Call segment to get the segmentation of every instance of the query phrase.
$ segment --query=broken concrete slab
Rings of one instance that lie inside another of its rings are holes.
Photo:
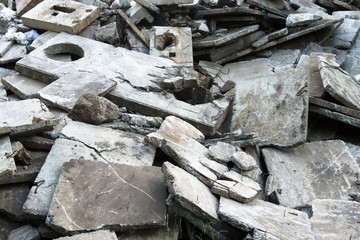
[[[38,47],[42,46],[45,42],[53,38],[58,35],[58,33],[49,31],[46,31],[46,32],[40,35],[32,42],[30,46],[30,50],[34,50]]]
[[[319,65],[317,57],[319,56],[323,56],[328,59],[331,59],[332,61],[336,61],[335,56],[334,54],[330,54],[317,52],[314,52],[309,55],[311,56],[303,55],[302,55],[297,65],[297,68],[305,68],[310,70],[309,87],[309,96],[312,97],[321,97],[324,95],[325,91],[320,73]]]
[[[242,151],[238,151],[231,156],[231,160],[238,168],[242,170],[247,171],[254,169],[254,168],[258,167],[257,161],[250,155],[245,152]]]
[[[135,1],[131,1],[130,3],[130,7],[131,8],[127,9],[126,13],[129,17],[132,23],[137,24],[144,19],[149,23],[151,23],[154,21],[154,17],[141,5],[139,4]]]
[[[118,119],[120,115],[120,112],[117,106],[113,103],[105,98],[104,98],[92,93],[86,93],[81,96],[73,107],[68,115],[72,120],[76,121],[80,121],[93,124],[98,125],[105,122],[109,122]]]
[[[287,28],[284,28],[277,31],[275,31],[262,37],[253,43],[252,46],[256,48],[257,47],[259,47],[269,42],[270,41],[274,40],[287,35],[289,33]]]
[[[119,38],[116,25],[116,22],[113,22],[98,28],[95,31],[93,40],[94,39],[97,39],[95,40],[99,41],[115,45],[116,44],[119,42]]]
[[[237,152],[237,148],[234,146],[230,144],[218,141],[217,144],[209,147],[209,153],[208,153],[211,158],[221,163],[226,164],[231,161],[231,157]]]
[[[91,240],[116,240],[118,239],[115,233],[116,232],[114,232],[107,230],[99,230],[94,232],[78,234],[73,236],[68,237],[64,237],[56,238],[56,240],[80,240],[84,239]]]
[[[19,74],[8,76],[1,78],[1,82],[9,89],[22,99],[35,98],[39,97],[39,91],[45,87],[47,86],[47,84],[43,82],[32,79],[24,76],[20,74]]]
[[[1,57],[0,58],[0,65],[3,65],[9,63],[15,62],[21,59],[26,56],[27,50],[26,51],[26,46],[17,44],[15,44]]]
[[[284,0],[274,0],[276,1],[270,0],[272,1],[267,0],[263,1],[259,0],[248,0],[247,2],[255,6],[270,12],[283,17],[287,17],[288,13],[284,10],[287,10],[286,7]]]
[[[16,168],[16,171],[14,175],[3,175],[0,179],[0,185],[15,183],[29,182],[33,182],[38,174],[46,158],[47,154],[47,152],[43,152],[39,151],[40,152],[31,152],[32,160],[31,164],[30,164],[26,166],[22,166],[18,165]]]
[[[349,116],[338,112],[332,111],[328,109],[322,107],[314,106],[310,106],[309,111],[326,117],[342,122],[356,127],[360,128],[360,119]]]
[[[55,140],[43,137],[36,135],[32,135],[34,136],[30,136],[21,138],[21,142],[24,146],[25,148],[35,150],[50,150],[55,141]]]
[[[39,91],[40,98],[47,103],[51,105],[59,108],[69,112],[74,107],[76,103],[83,94],[88,93],[93,93],[101,96],[105,95],[116,87],[116,81],[109,79],[102,75],[98,75],[93,73],[76,73],[60,77],[59,79],[45,87]],[[75,80],[77,83],[76,85],[72,84]]]
[[[41,237],[37,229],[31,225],[25,225],[12,231],[10,233],[7,239],[10,240],[26,239],[29,240],[40,240],[41,238]]]
[[[339,65],[343,65],[343,64],[348,53],[346,50],[342,50],[332,47],[326,46],[322,46],[316,43],[312,42],[308,44],[308,45],[304,50],[302,53],[304,55],[311,55],[311,53],[315,52],[319,52],[333,54],[335,55],[336,61]]]
[[[12,145],[13,155],[16,163],[20,165],[30,165],[33,159],[32,160],[31,152],[30,152],[26,149],[24,147],[19,141],[14,141],[10,144]]]
[[[345,18],[343,22],[340,26],[326,43],[327,45],[342,49],[350,49],[356,38],[360,29],[360,21],[358,20]]]
[[[335,62],[325,58],[326,57],[319,56],[318,59],[320,72],[325,90],[332,96],[339,101],[345,105],[351,108],[360,109],[360,85],[355,81],[353,77],[346,72],[341,69],[339,65]]]
[[[242,203],[248,203],[252,201],[258,194],[258,191],[255,190],[244,184],[238,182],[225,180],[217,180],[211,188],[211,192],[218,195],[231,199],[235,200]]]
[[[228,7],[226,8],[218,8],[201,10],[197,12],[197,18],[201,19],[204,17],[209,17],[220,16],[229,14],[234,15],[241,15],[239,16],[246,15],[255,15],[262,16],[266,15],[266,13],[260,10],[253,9],[248,7]]]
[[[316,240],[335,239],[355,239],[360,238],[360,231],[358,227],[359,220],[360,207],[360,203],[355,202],[351,201],[335,200],[331,199],[317,199],[312,202],[312,210],[313,214],[311,220],[312,229],[314,236]]]
[[[26,199],[29,192],[30,188],[28,184],[23,184],[19,185],[10,185],[2,186],[0,190],[0,213],[6,214],[8,217],[18,221],[23,221],[25,220],[25,216],[22,207]]]
[[[178,28],[172,27],[166,27],[154,26],[151,31],[150,40],[150,55],[155,56],[163,57],[172,59],[176,62],[182,65],[192,67],[193,65],[193,56],[191,32],[191,28],[187,27]]]
[[[13,157],[13,152],[11,144],[10,139],[8,136],[4,136],[0,137],[0,177],[4,177],[3,176],[7,177],[15,174],[16,168],[15,161]]]
[[[196,48],[200,48],[211,47],[220,46],[228,43],[236,39],[254,32],[258,30],[259,29],[259,25],[251,25],[253,26],[242,27],[244,28],[236,29],[232,30],[223,34],[217,35],[213,35],[197,40],[193,41],[193,47]]]
[[[106,161],[138,166],[151,166],[154,160],[155,152],[155,148],[151,146],[145,146],[143,143],[145,137],[139,134],[125,132],[79,122],[75,121],[72,121],[65,126],[61,131],[64,136],[70,139],[86,145],[90,148],[95,150]]]
[[[279,50],[273,51],[272,55],[269,58],[269,63],[272,67],[277,68],[281,68],[285,67],[289,65],[292,67],[295,65],[300,57],[301,53],[301,51],[297,49],[288,49],[286,50]]]
[[[244,231],[250,232],[255,230],[261,232],[262,232],[262,238],[267,238],[269,235],[274,239],[292,240],[293,239],[314,240],[311,230],[311,223],[306,213],[289,208],[284,207],[260,200],[256,199],[247,204],[242,204],[233,200],[222,197],[220,199],[220,203],[218,212],[222,220]]]
[[[28,100],[5,102],[0,102],[0,117],[1,121],[0,126],[0,135],[2,135],[10,133],[10,135],[21,135],[32,134],[48,129],[50,129],[60,121],[54,117],[44,104],[43,104],[37,99],[30,99]],[[22,109],[22,115],[17,114],[19,109]]]
[[[264,58],[261,58],[248,61],[243,61],[235,63],[231,63],[227,64],[223,67],[221,69],[217,76],[214,80],[214,83],[220,87],[222,87],[226,82],[231,80],[236,84],[240,84],[243,79],[248,77],[252,77],[273,73],[272,69],[269,64],[268,60]]]
[[[102,161],[106,161],[101,157],[92,149],[79,142],[63,139],[57,139],[47,157],[45,162],[36,178],[26,201],[24,204],[23,209],[25,213],[29,218],[40,219],[44,220],[49,210],[54,191],[59,178],[59,177],[63,164],[73,159],[81,159]]]
[[[22,15],[21,19],[22,19],[24,25],[33,28],[51,31],[56,32],[67,32],[72,34],[76,34],[82,31],[86,27],[93,21],[101,15],[99,9],[93,6],[86,5],[73,1],[66,0],[66,1],[51,0],[49,1],[44,1],[38,4],[33,8]]]
[[[137,51],[145,54],[149,54],[149,49],[144,42],[139,39],[129,28],[125,29],[126,34],[128,38],[128,42],[130,46],[133,51]]]
[[[13,45],[15,43],[12,41],[8,41],[1,38],[0,41],[0,57],[3,57]]]
[[[318,21],[316,20],[321,20],[322,18],[323,17],[319,16],[309,13],[297,13],[295,14],[289,14],[286,19],[286,26],[289,27],[294,27],[307,25],[311,23]]]
[[[358,187],[355,182],[356,180],[355,175],[360,172],[360,168],[351,154],[348,148],[343,141],[337,140],[332,141],[325,141],[306,143],[295,148],[283,149],[266,148],[262,150],[269,173],[276,178],[278,185],[277,189],[282,189],[279,191],[275,191],[276,196],[280,204],[291,208],[310,206],[312,201],[317,198],[322,199],[328,198],[335,199],[348,199],[348,194]],[[294,177],[296,178],[296,182],[293,181]]]
[[[239,82],[236,86],[236,96],[234,101],[233,114],[231,126],[233,131],[240,129],[246,134],[253,134],[261,140],[261,145],[291,146],[305,141],[307,134],[308,104],[308,92],[307,94],[309,72],[305,69],[293,70],[285,72],[254,77],[250,77]],[[283,119],[277,123],[273,121],[274,119]]]
[[[47,218],[46,223],[53,228],[64,234],[74,234],[94,230],[98,230],[106,228],[116,231],[123,231],[129,229],[149,228],[165,226],[166,222],[166,187],[164,183],[160,168],[149,166],[132,166],[113,163],[107,163],[95,161],[77,160],[71,160],[69,163],[65,163],[59,179]],[[94,173],[99,173],[97,181],[90,180]],[[91,211],[87,211],[88,208],[94,209]],[[75,197],[69,198],[69,194]]]
[[[261,187],[257,181],[257,180],[258,179],[254,180],[247,176],[241,174],[233,170],[231,170],[229,171],[224,173],[222,177],[223,178],[227,180],[233,181],[247,186],[252,189],[257,190],[255,191],[259,192],[262,190]]]
[[[148,2],[152,4],[158,6],[167,5],[171,5],[188,4],[192,4],[193,2],[193,0],[149,0]]]
[[[199,217],[206,220],[218,222],[219,218],[217,212],[218,206],[218,202],[217,198],[213,195],[208,187],[203,183],[189,173],[182,169],[173,165],[169,162],[165,162],[162,167],[162,171],[167,182],[167,186],[170,193],[169,199],[173,199],[177,202],[183,207]]]
[[[22,15],[33,8],[38,4],[44,0],[16,0],[15,2],[16,4],[17,16],[21,17]]]

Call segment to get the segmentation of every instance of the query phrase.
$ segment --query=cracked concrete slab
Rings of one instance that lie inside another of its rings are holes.
[[[351,154],[348,148],[344,142],[339,140],[325,141],[306,143],[297,147],[285,149],[266,148],[262,150],[267,168],[269,169],[269,174],[273,176],[278,182],[275,193],[280,205],[292,208],[310,206],[314,199],[337,199],[348,200],[348,193],[359,191],[359,185],[356,184],[356,174],[360,174],[360,169],[358,164]]]
[[[0,177],[8,177],[14,175],[16,171],[16,167],[14,158],[11,156],[13,152],[10,139],[9,136],[4,136],[0,137]]]
[[[63,234],[73,234],[95,230],[106,229],[117,231],[122,231],[132,229],[161,227],[166,225],[166,188],[160,168],[149,166],[132,166],[113,163],[106,163],[97,161],[75,160],[65,163],[56,188],[46,222],[49,226]],[[92,180],[94,173],[97,176],[96,181]],[[93,211],[86,211],[90,208]]]
[[[151,166],[153,163],[156,150],[153,146],[147,146],[143,144],[144,136],[139,134],[120,131],[75,121],[72,121],[63,128],[61,132],[66,137],[74,141],[77,141],[96,151],[102,158],[109,162],[114,162],[122,164],[141,166]]]
[[[49,210],[54,191],[58,181],[60,173],[64,163],[69,161],[72,159],[80,159],[106,161],[93,150],[87,147],[83,144],[79,142],[63,139],[57,139],[45,161],[37,177],[36,178],[25,203],[24,204],[23,209],[28,218],[39,219],[44,220]]]
[[[231,125],[233,131],[240,129],[244,134],[253,134],[261,140],[261,145],[291,146],[305,141],[307,136],[308,108],[308,82],[309,72],[305,69],[299,69],[278,73],[252,77],[239,81],[236,87],[236,94],[234,102],[233,113]]]

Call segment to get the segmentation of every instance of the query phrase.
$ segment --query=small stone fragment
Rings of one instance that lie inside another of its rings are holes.
[[[21,142],[17,141],[16,142],[12,142],[12,147],[14,154],[14,158],[16,162],[22,165],[29,165],[32,161],[31,153],[25,149]]]
[[[214,146],[210,146],[209,149],[209,156],[215,160],[220,162],[221,163],[225,163],[225,164],[231,161],[231,157],[234,155],[237,150],[238,149],[234,146],[230,144],[222,142],[216,142],[218,143]]]
[[[238,151],[231,156],[231,161],[240,169],[246,171],[252,170],[258,166],[256,160],[250,155],[242,151]]]
[[[55,240],[96,240],[118,240],[117,236],[116,236],[115,232],[114,232],[107,230],[99,230],[92,232],[79,234],[69,237],[64,237],[56,238]]]
[[[248,203],[254,199],[258,194],[258,191],[255,190],[244,184],[238,182],[223,180],[217,180],[211,188],[211,192],[218,195],[223,196],[227,198],[233,199],[239,202],[244,203]]]
[[[299,13],[295,14],[289,14],[286,19],[286,26],[289,27],[294,27],[307,25],[314,22],[318,20],[321,20],[322,18],[323,17],[319,16],[309,13]]]

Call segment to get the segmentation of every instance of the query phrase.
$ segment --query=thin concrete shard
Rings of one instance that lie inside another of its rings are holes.
[[[53,198],[46,222],[50,226],[63,234],[73,234],[103,229],[108,229],[116,231],[121,231],[133,229],[161,227],[166,225],[166,187],[164,183],[160,168],[149,166],[132,166],[113,163],[106,163],[97,161],[77,160],[72,160],[64,165]],[[91,180],[95,173],[98,176],[96,181]]]
[[[353,77],[346,72],[341,69],[339,65],[335,62],[325,58],[325,57],[320,56],[318,57],[320,72],[325,90],[332,96],[339,101],[345,105],[351,108],[360,109],[360,85],[355,81]]]
[[[48,130],[57,124],[58,124],[59,120],[49,111],[45,105],[41,103],[39,99],[30,99],[28,100],[17,101],[7,102],[0,102],[0,120],[1,118],[0,127],[0,135],[8,134],[13,135],[20,135],[33,134],[44,130]],[[17,112],[21,109],[22,113],[20,116]]]
[[[295,239],[308,240],[314,240],[311,230],[311,223],[306,213],[293,209],[284,207],[260,200],[256,199],[246,205],[221,196],[220,203],[218,212],[222,220],[244,231],[250,232],[253,231],[262,232],[260,240],[261,238],[268,239],[267,236],[273,236],[269,239],[293,240]]]
[[[199,138],[198,130],[189,124],[186,123],[182,120],[172,116],[166,118],[157,132],[147,135],[146,142],[156,146],[161,146],[162,151],[172,158],[183,168],[187,171],[192,174],[205,184],[210,187],[217,178],[225,173],[228,169],[227,167],[217,162],[213,161],[208,158],[208,149],[196,140],[193,138]],[[175,126],[183,126],[183,129]]]
[[[269,42],[270,41],[274,40],[287,35],[289,32],[287,28],[284,28],[277,31],[275,31],[262,37],[253,43],[252,46],[256,48],[257,47],[259,47]]]
[[[109,162],[114,162],[124,164],[139,166],[151,166],[154,160],[155,152],[155,148],[151,146],[146,146],[143,144],[144,136],[134,133],[125,132],[75,121],[72,121],[63,128],[61,132],[66,137],[72,140],[77,141],[93,149],[104,159]]]
[[[116,87],[116,81],[106,78],[105,76],[92,73],[75,73],[73,74],[67,75],[59,78],[59,79],[45,87],[39,91],[39,95],[42,100],[52,106],[57,107],[65,111],[70,112],[71,110],[82,95],[86,93],[92,93],[101,96],[105,95]],[[72,84],[75,82],[76,80],[76,84]]]
[[[360,230],[358,225],[360,220],[360,203],[352,201],[337,200],[329,199],[317,199],[312,202],[312,209],[313,215],[311,219],[312,230],[316,240],[335,239],[360,239]]]
[[[211,188],[211,192],[218,195],[243,203],[247,203],[251,202],[258,194],[260,192],[242,183],[237,182],[233,181],[223,180],[217,180]]]
[[[9,89],[22,99],[35,98],[39,97],[39,91],[45,87],[47,86],[47,84],[43,82],[39,81],[23,76],[21,74],[17,74],[15,75],[7,76],[1,78],[1,82]]]
[[[283,17],[287,17],[288,13],[284,10],[287,10],[286,7],[284,0],[247,0],[248,3],[265,10],[275,14]]]
[[[16,170],[15,160],[12,156],[13,152],[10,140],[11,139],[7,136],[1,136],[0,139],[0,177],[9,177],[9,175],[14,175]]]
[[[322,18],[323,17],[319,16],[309,13],[298,13],[294,14],[289,14],[286,19],[286,26],[289,27],[294,27],[307,25],[314,22],[318,20],[321,20]]]
[[[15,44],[1,57],[0,58],[0,65],[3,65],[9,63],[15,62],[21,59],[26,56],[27,53],[26,46],[17,44]]]
[[[237,149],[236,147],[230,144],[222,142],[217,142],[217,144],[209,147],[209,156],[213,159],[221,163],[226,164],[231,161],[231,157],[236,153]]]
[[[15,2],[16,4],[17,16],[21,17],[23,14],[30,10],[38,4],[44,0],[16,0]]]
[[[218,201],[216,197],[212,194],[209,188],[195,177],[190,174],[184,170],[180,168],[175,166],[168,162],[165,162],[162,167],[162,171],[166,180],[168,188],[170,194],[169,199],[172,199],[179,203],[181,206],[190,211],[199,217],[206,220],[218,222],[219,218],[217,212],[218,205]]]
[[[29,224],[21,227],[13,230],[14,231],[11,231],[7,239],[10,240],[26,239],[29,240],[40,240],[41,238],[41,237],[37,229],[36,228]]]
[[[105,161],[102,157],[97,154],[94,150],[87,147],[83,144],[79,142],[63,139],[57,139],[45,161],[45,162],[34,182],[35,185],[31,188],[30,192],[26,201],[24,204],[23,209],[25,213],[29,218],[40,219],[44,220],[49,210],[52,198],[64,163],[69,161],[72,159],[80,159]]]
[[[337,140],[332,141],[327,141],[306,143],[298,147],[286,149],[265,148],[261,151],[264,155],[266,164],[270,174],[277,179],[278,185],[275,193],[280,205],[292,208],[310,206],[313,199],[348,199],[348,194],[358,189],[356,182],[356,176],[360,171],[359,166],[351,154],[348,148],[343,141]]]
[[[360,29],[360,20],[345,18],[343,22],[340,26],[335,32],[332,36],[332,38],[327,41],[327,45],[342,49],[350,49],[356,38]],[[336,17],[345,17],[340,15],[343,15],[341,14],[335,14]]]
[[[151,31],[150,38],[150,55],[155,56],[163,57],[172,59],[176,62],[182,65],[192,67],[193,65],[193,56],[191,32],[191,28],[187,27],[180,28],[170,27],[166,27],[154,26]]]
[[[40,3],[30,10],[23,14],[21,18],[24,25],[33,28],[41,29],[56,32],[67,32],[72,34],[76,34],[81,32],[85,28],[93,21],[100,16],[100,11],[97,7],[86,5],[73,1],[65,0],[67,1],[51,0],[49,1],[44,1]]]
[[[67,237],[62,237],[54,239],[56,240],[81,240],[85,239],[90,240],[118,240],[117,236],[116,236],[115,232],[107,230],[99,230],[93,232],[78,234],[73,236]]]
[[[308,85],[308,70],[303,69],[299,70],[293,70],[279,73],[247,78],[243,80],[236,85],[236,96],[234,102],[232,122],[232,131],[241,129],[243,133],[253,134],[257,137],[261,139],[261,145],[291,146],[305,141],[307,136],[308,102],[308,95],[307,91]]]

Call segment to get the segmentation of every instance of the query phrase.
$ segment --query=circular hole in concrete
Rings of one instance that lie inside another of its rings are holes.
[[[47,57],[57,61],[61,61],[65,62],[74,61],[81,59],[84,55],[85,54],[83,49],[79,46],[74,44],[68,43],[60,43],[62,44],[58,44],[52,45],[45,49],[44,51]]]

